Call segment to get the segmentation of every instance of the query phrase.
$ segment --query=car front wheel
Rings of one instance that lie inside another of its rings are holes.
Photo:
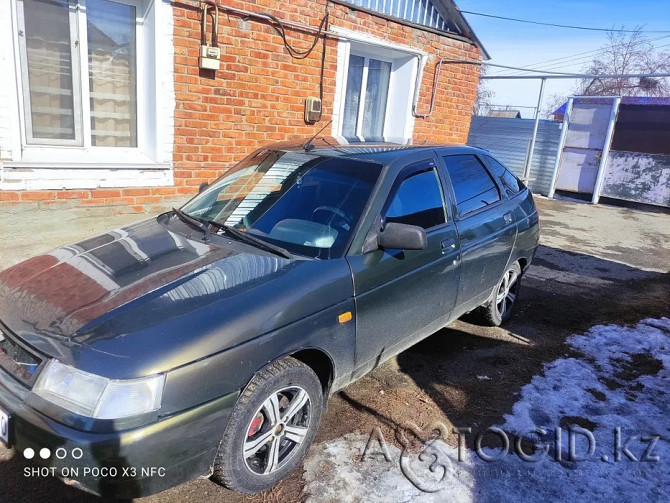
[[[477,313],[485,324],[492,326],[498,326],[507,321],[512,316],[521,285],[521,269],[518,263],[512,263],[507,269],[494,289],[493,294],[489,301],[485,304],[478,308]]]
[[[320,381],[310,367],[292,357],[285,357],[266,366],[254,376],[240,397],[231,415],[216,456],[212,480],[234,490],[246,493],[257,493],[271,488],[288,475],[300,464],[317,431],[323,407],[323,398]]]

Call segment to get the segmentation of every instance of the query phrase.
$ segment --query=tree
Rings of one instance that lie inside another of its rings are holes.
[[[554,93],[546,99],[544,104],[541,108],[540,113],[540,117],[552,120],[554,113],[556,109],[557,109],[567,101],[567,97],[562,94]]]
[[[607,41],[595,58],[583,68],[583,72],[594,75],[603,74],[660,73],[670,73],[670,51],[658,51],[638,27],[632,34],[620,31],[607,31]],[[575,90],[575,94],[598,96],[670,96],[670,78],[642,78],[608,78],[582,79]]]
[[[478,86],[473,108],[473,115],[486,115],[491,108],[492,104],[492,100],[496,93],[489,88],[485,79],[480,79]],[[482,66],[480,76],[486,75],[487,71],[486,66]]]

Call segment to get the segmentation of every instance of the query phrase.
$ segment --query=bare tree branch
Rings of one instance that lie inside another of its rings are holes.
[[[607,41],[597,56],[583,69],[584,73],[595,74],[661,73],[670,71],[670,53],[657,51],[648,39],[643,34],[640,27],[636,27],[634,33],[628,33],[611,31],[607,33]],[[670,81],[666,78],[650,78],[646,77],[641,79],[623,78],[593,79],[583,79],[577,86],[574,93],[582,95],[604,96],[608,95],[631,96],[670,96]]]
[[[486,115],[491,108],[492,100],[496,93],[488,87],[486,80],[480,80],[478,85],[477,92],[473,108],[473,115]],[[481,66],[481,76],[486,75],[487,71],[486,66]]]
[[[562,105],[567,101],[567,97],[563,94],[553,93],[546,99],[544,104],[541,108],[540,114],[542,118],[550,119],[550,120],[554,118],[554,112]]]

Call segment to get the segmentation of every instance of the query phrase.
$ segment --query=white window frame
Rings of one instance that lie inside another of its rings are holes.
[[[29,78],[25,28],[24,2],[20,0],[17,3],[17,11],[19,26],[19,41],[21,80],[23,87],[23,94],[25,98],[23,102],[23,114],[25,118],[23,134],[25,144],[42,145],[53,145],[64,146],[69,145],[82,146],[82,101],[81,78],[76,71],[81,67],[80,58],[81,49],[78,42],[82,37],[78,31],[79,17],[76,5],[73,0],[68,0],[69,10],[70,38],[70,52],[72,71],[73,115],[75,139],[64,139],[35,138],[33,134],[31,109],[32,105],[28,97],[29,93]]]
[[[135,6],[136,10],[136,111],[137,147],[122,147],[92,146],[91,141],[91,130],[88,51],[87,43],[80,43],[72,50],[73,84],[75,96],[75,140],[31,139],[30,109],[25,48],[25,40],[20,40],[23,29],[23,0],[13,0],[15,4],[15,20],[16,38],[15,63],[17,70],[17,94],[19,98],[19,119],[21,126],[21,160],[5,164],[20,166],[60,165],[89,167],[113,163],[117,168],[128,164],[133,167],[150,166],[167,161],[159,151],[161,141],[150,131],[161,131],[160,117],[147,117],[147,108],[157,112],[160,107],[158,90],[147,84],[151,80],[157,81],[156,67],[146,53],[146,39],[149,33],[144,31],[148,16],[152,16],[151,23],[155,25],[154,32],[159,28],[155,10],[159,7],[164,8],[159,0],[111,0],[118,3]],[[70,16],[71,32],[79,41],[87,40],[86,7],[87,0],[67,0],[71,7]],[[149,99],[157,102],[147,105]],[[154,55],[157,61],[159,55]]]
[[[350,55],[354,55],[365,58],[357,122],[356,135],[359,140],[365,140],[361,135],[368,63],[370,58],[392,63],[382,136],[386,142],[410,143],[412,137],[415,119],[411,109],[417,83],[420,79],[427,59],[427,53],[419,49],[391,43],[371,35],[335,26],[330,29],[341,37],[338,43],[338,59],[335,96],[333,107],[332,135],[346,141],[342,134],[347,81]],[[399,107],[400,102],[405,105]]]

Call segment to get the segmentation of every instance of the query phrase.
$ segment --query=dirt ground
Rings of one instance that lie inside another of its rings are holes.
[[[500,423],[517,399],[520,389],[543,370],[543,365],[567,354],[579,357],[563,343],[568,335],[584,332],[594,325],[613,323],[621,325],[634,324],[645,318],[668,316],[670,308],[670,215],[538,198],[537,203],[541,213],[542,241],[536,259],[524,278],[515,316],[504,328],[485,328],[466,318],[456,322],[406,351],[332,397],[315,442],[329,441],[350,433],[368,434],[378,426],[387,440],[393,439],[396,426],[411,420],[421,427],[439,420],[448,426],[469,426],[481,429]],[[102,501],[69,488],[55,480],[28,481],[23,476],[21,455],[0,447],[0,502],[50,501],[54,503]],[[142,503],[195,501],[264,502],[302,501],[302,472],[299,470],[268,493],[246,497],[228,491],[207,480],[196,480],[154,496],[137,500]],[[18,256],[6,242],[13,230],[4,230],[4,223],[0,235],[1,267],[6,267],[30,251],[33,255],[60,244],[57,234],[51,233],[49,239],[28,248],[20,243]],[[77,236],[78,221],[65,221],[68,239]],[[120,224],[106,219],[97,230]],[[90,232],[95,222],[81,226]]]

